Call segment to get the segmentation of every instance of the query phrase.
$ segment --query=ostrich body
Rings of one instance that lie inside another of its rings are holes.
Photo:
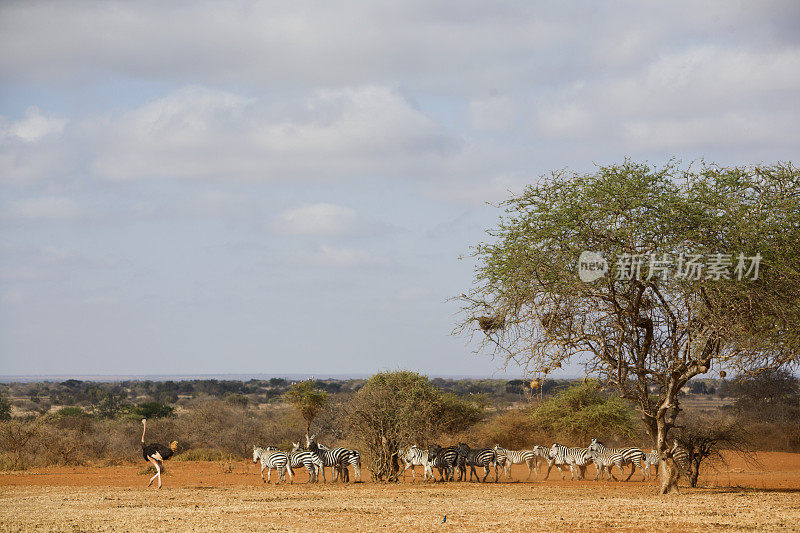
[[[142,419],[143,431],[141,442],[143,458],[153,464],[156,470],[156,474],[149,480],[148,487],[152,485],[153,481],[158,477],[158,488],[161,489],[161,473],[164,471],[162,462],[170,458],[176,452],[178,444],[177,441],[172,441],[168,447],[157,443],[145,444],[146,419]]]

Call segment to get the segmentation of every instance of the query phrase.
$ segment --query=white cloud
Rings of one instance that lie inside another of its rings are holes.
[[[68,120],[49,114],[43,114],[37,106],[31,106],[26,109],[24,116],[20,121],[10,122],[0,116],[0,141],[4,138],[11,138],[22,141],[26,143],[34,143],[39,141],[49,135],[61,135]]]
[[[543,107],[539,109],[539,115],[538,117],[540,130],[547,136],[560,137],[581,137],[586,136],[592,125],[591,115],[579,105],[574,103],[566,104],[553,107]]]
[[[275,226],[280,233],[292,235],[342,235],[354,229],[358,218],[354,209],[338,205],[327,203],[319,203],[303,206],[285,211],[278,216]]]
[[[21,199],[7,203],[2,206],[2,213],[3,217],[8,219],[25,221],[42,220],[62,220],[73,219],[81,216],[82,211],[74,200],[64,197],[49,196],[44,197]]]
[[[454,145],[442,128],[394,91],[385,87],[371,86],[333,90],[320,90],[306,98],[289,100],[273,106],[265,99],[259,100],[201,87],[184,88],[127,113],[107,126],[101,123],[94,134],[97,140],[97,153],[91,166],[92,172],[101,178],[116,180],[155,178],[197,178],[269,180],[324,179],[351,175],[399,173],[425,161],[441,159]]]
[[[511,98],[495,96],[487,99],[474,100],[469,103],[469,115],[470,123],[476,128],[480,130],[502,132],[510,129],[514,124],[518,113],[518,109]]]

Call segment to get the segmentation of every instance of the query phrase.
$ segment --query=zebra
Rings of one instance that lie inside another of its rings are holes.
[[[655,475],[658,476],[659,466],[659,455],[656,449],[651,449],[650,453],[645,453],[643,463],[643,467],[648,479],[652,479],[651,468],[655,468]]]
[[[673,440],[672,456],[678,468],[679,472],[684,473],[688,472],[690,468],[690,458],[688,450],[676,440]]]
[[[467,444],[459,443],[458,448],[458,458],[457,465],[459,472],[459,481],[466,480],[466,466],[470,466],[470,482],[474,474],[476,479],[480,479],[475,469],[476,466],[483,466],[485,474],[481,482],[485,482],[490,472],[490,466],[494,466],[495,472],[495,483],[499,479],[496,453],[492,448],[487,448],[472,450]]]
[[[253,454],[253,463],[261,462],[261,474],[262,480],[266,483],[271,482],[271,471],[273,468],[277,469],[279,478],[275,485],[285,480],[285,473],[289,472],[290,483],[293,483],[293,473],[289,459],[289,456],[285,452],[273,450],[267,450],[254,445]],[[263,471],[266,467],[268,470],[268,477],[264,480]]]
[[[526,464],[529,470],[529,474],[525,481],[530,480],[531,473],[535,472],[538,479],[538,466],[539,454],[533,450],[514,451],[503,448],[496,444],[494,448],[496,455],[498,464],[504,468],[504,472],[507,477],[511,477],[510,472],[511,466],[515,464]]]
[[[546,480],[549,475],[550,470],[554,463],[561,471],[563,480],[565,474],[561,467],[567,464],[570,468],[571,476],[571,480],[574,480],[577,472],[577,480],[583,479],[588,462],[592,460],[588,449],[575,447],[569,448],[558,443],[554,443],[551,447],[550,452],[551,463],[549,465]]]
[[[296,443],[292,442],[293,447],[290,456],[290,463],[292,468],[296,469],[301,467],[305,467],[309,476],[308,482],[318,482],[319,471],[324,467],[322,461],[318,455],[310,451],[302,449],[299,442]]]
[[[428,451],[419,449],[416,445],[413,445],[406,450],[400,450],[398,454],[404,466],[403,477],[405,480],[405,473],[408,468],[411,468],[412,472],[412,482],[415,482],[415,466],[423,466],[424,472],[423,481],[427,481],[429,475],[433,478],[433,474],[429,457]]]
[[[616,466],[620,469],[622,475],[624,475],[622,454],[613,452],[606,448],[602,452],[592,448],[589,448],[589,453],[595,465],[596,471],[595,481],[602,479],[604,471],[607,471],[610,479],[617,480],[613,473],[613,467]]]
[[[646,480],[644,469],[642,463],[645,454],[641,449],[633,447],[621,448],[607,448],[600,442],[596,439],[593,439],[590,444],[589,449],[602,453],[605,449],[612,453],[619,453],[622,457],[622,464],[624,465],[631,464],[631,471],[625,481],[627,481],[632,477],[637,465],[642,471],[643,480]],[[624,475],[624,469],[621,474]]]
[[[326,482],[325,473],[325,467],[330,467],[337,475],[334,481],[338,478],[339,473],[341,473],[342,469],[346,469],[350,459],[350,451],[344,448],[339,447],[331,449],[321,446],[315,441],[316,435],[310,436],[306,435],[306,449],[316,454],[321,460],[323,464],[322,470],[323,482]]]
[[[346,449],[349,453],[349,458],[341,468],[341,472],[344,482],[349,482],[349,471],[347,467],[348,464],[353,466],[354,472],[359,482],[361,482],[361,455],[359,451],[352,449]],[[330,451],[330,448],[319,443],[318,445],[321,451]]]
[[[429,461],[431,465],[439,470],[441,481],[447,480],[452,482],[454,474],[455,466],[458,459],[458,447],[454,446],[443,448],[436,444],[429,446],[428,455]]]

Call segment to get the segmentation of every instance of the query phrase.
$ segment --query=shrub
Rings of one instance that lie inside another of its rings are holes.
[[[383,480],[396,480],[399,469],[397,454],[400,447],[415,443],[422,446],[428,445],[444,431],[456,428],[465,429],[479,420],[478,408],[453,395],[445,395],[431,384],[426,377],[410,371],[399,371],[375,374],[355,395],[348,406],[348,426],[352,436],[363,448],[363,453],[373,473],[373,478]]]
[[[174,408],[159,402],[146,402],[137,405],[132,409],[132,413],[138,417],[150,419],[170,417],[174,415]]]
[[[637,429],[633,420],[634,411],[618,397],[610,397],[602,392],[596,381],[589,381],[580,385],[574,386],[545,401],[533,411],[531,420],[535,427],[545,431],[564,443],[586,445],[591,438],[606,435],[613,435],[629,441],[637,436]]]

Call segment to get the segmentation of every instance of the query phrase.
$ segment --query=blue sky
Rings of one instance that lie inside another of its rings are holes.
[[[458,308],[448,301],[471,283],[472,263],[460,259],[498,219],[496,203],[554,168],[584,171],[628,157],[660,163],[674,157],[688,163],[702,158],[724,165],[792,160],[800,143],[800,9],[796,2],[460,2],[332,3],[96,2],[5,2],[0,7],[0,374],[362,373],[403,367],[438,374],[493,374],[500,363],[471,353],[467,338],[450,336]]]

